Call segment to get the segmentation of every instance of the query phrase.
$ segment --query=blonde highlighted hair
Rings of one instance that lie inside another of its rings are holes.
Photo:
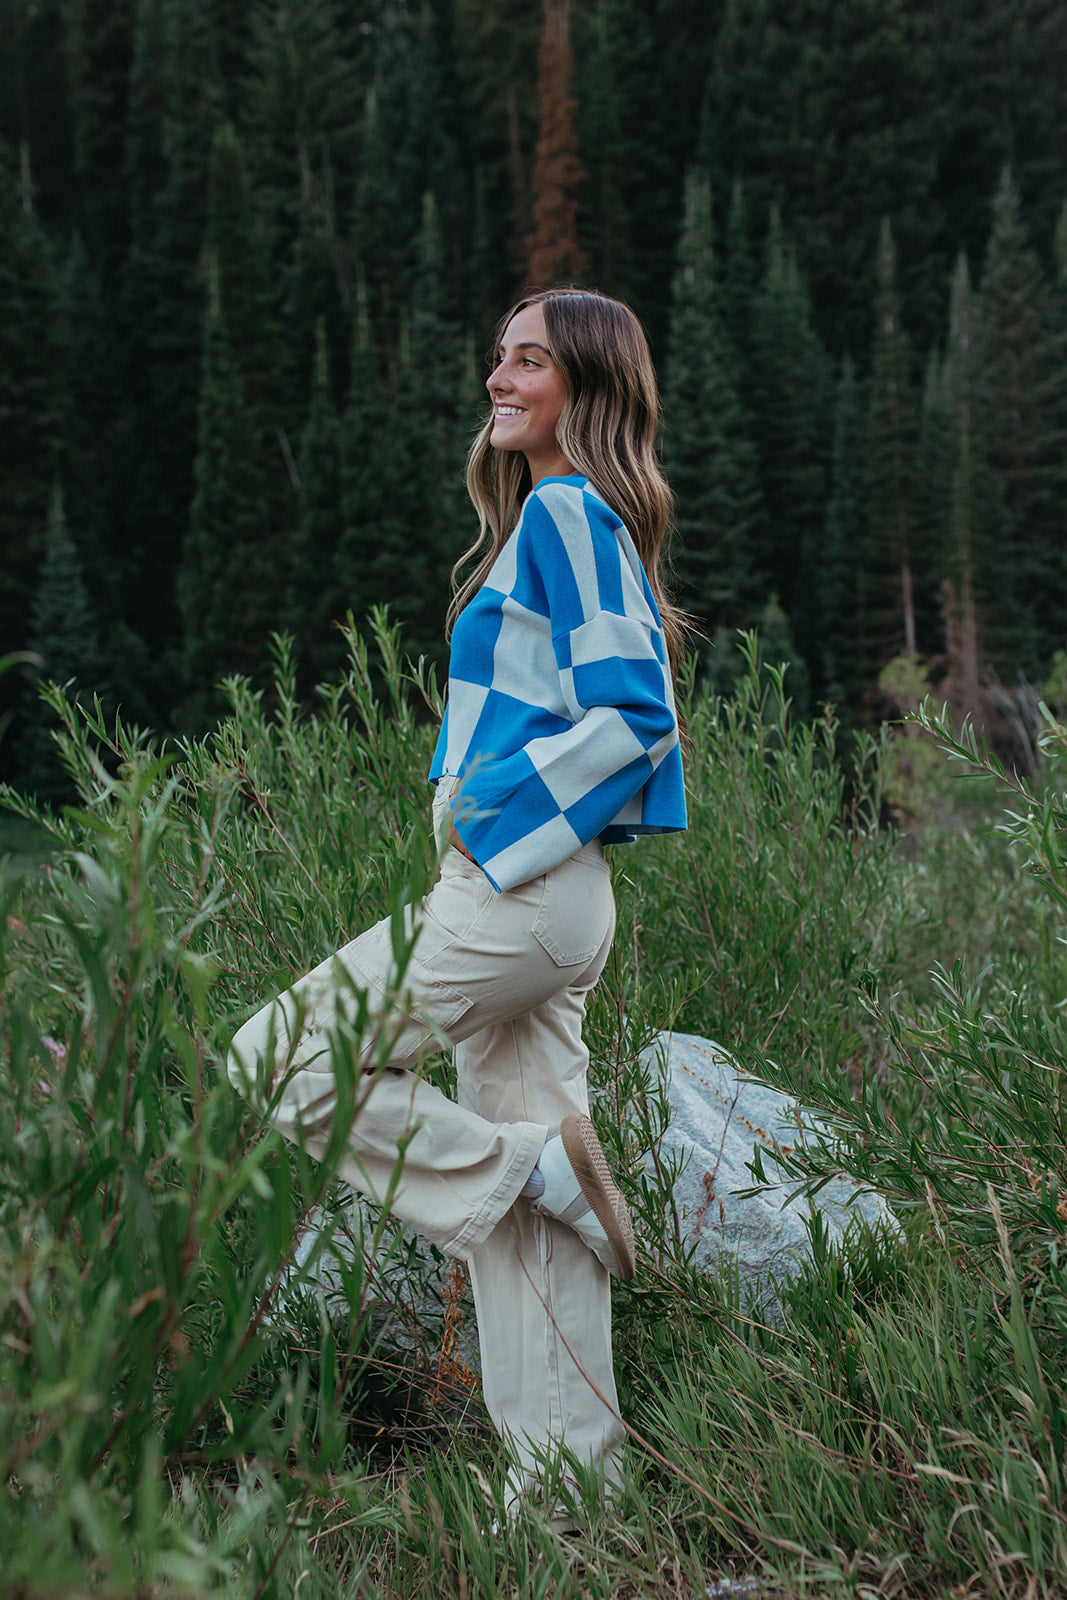
[[[660,419],[659,393],[646,337],[638,319],[624,303],[595,292],[562,287],[532,294],[510,309],[498,326],[491,356],[493,362],[507,326],[518,312],[536,303],[543,307],[548,350],[566,383],[566,398],[556,431],[557,444],[575,472],[585,477],[626,526],[643,564],[661,616],[671,669],[676,674],[688,628],[685,615],[670,602],[662,575],[674,507],[655,449]],[[458,614],[476,592],[517,523],[521,507],[532,486],[530,471],[522,452],[497,450],[489,443],[494,421],[491,414],[473,442],[467,462],[467,488],[479,519],[479,536],[453,567],[453,597],[446,622],[449,635]],[[459,571],[489,542],[473,570],[460,582]]]

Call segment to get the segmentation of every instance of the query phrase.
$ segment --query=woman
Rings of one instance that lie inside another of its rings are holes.
[[[589,1120],[582,1024],[586,998],[602,972],[614,933],[614,903],[602,844],[685,827],[685,804],[672,683],[682,624],[661,591],[657,567],[669,517],[669,495],[654,455],[659,399],[644,333],[628,307],[598,294],[569,289],[529,296],[503,318],[487,388],[494,408],[471,450],[466,481],[482,527],[469,557],[489,546],[452,603],[448,706],[432,765],[435,833],[445,846],[440,878],[426,898],[399,1005],[390,923],[382,922],[341,950],[239,1029],[228,1066],[237,1087],[273,1093],[272,1114],[284,1134],[316,1155],[326,1150],[338,1097],[328,1035],[341,994],[366,990],[374,1014],[395,1019],[389,1068],[369,1079],[337,1170],[362,1192],[389,1199],[393,1211],[441,1249],[469,1262],[477,1313],[485,1402],[511,1449],[517,1493],[536,1489],[538,1455],[561,1442],[612,1480],[622,1438],[611,1359],[609,1274],[633,1276],[631,1221]],[[453,1102],[412,1070],[443,1035],[454,1047],[459,1098]]]

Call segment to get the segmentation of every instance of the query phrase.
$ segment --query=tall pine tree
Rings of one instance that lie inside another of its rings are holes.
[[[284,625],[288,535],[295,508],[293,456],[278,414],[276,342],[269,312],[265,245],[252,202],[242,148],[229,124],[217,134],[212,158],[206,255],[209,285],[199,417],[195,491],[180,580],[190,711],[202,720],[218,705],[212,688],[224,674],[234,671],[255,673],[265,661],[269,631]]]
[[[346,48],[336,0],[258,0],[249,14],[248,72],[244,85],[244,133],[252,182],[262,220],[271,273],[273,314],[284,324],[286,338],[280,354],[285,427],[297,437],[314,385],[312,354],[320,321],[324,323],[333,358],[345,367],[351,318],[349,262],[338,215],[337,193],[350,191],[355,182],[355,151],[359,89],[356,66]]]
[[[125,399],[116,449],[118,483],[112,509],[112,560],[121,562],[122,581],[114,601],[133,660],[143,662],[141,681],[151,701],[168,714],[181,691],[183,648],[178,586],[193,496],[204,322],[204,277],[199,267],[205,232],[210,149],[225,103],[219,19],[211,0],[137,0],[126,144],[126,179],[131,244],[123,275],[120,317],[119,379]]]
[[[978,420],[991,468],[994,497],[984,510],[990,520],[989,548],[997,563],[990,585],[998,597],[989,639],[990,655],[1003,674],[1017,665],[1040,683],[1046,675],[1054,650],[1063,644],[1063,620],[1067,612],[1067,567],[1064,560],[1064,508],[1067,502],[1067,346],[1052,337],[1052,310],[1044,274],[1022,223],[1018,192],[1010,173],[1005,170],[994,202],[993,224],[981,286],[978,344]]]
[[[45,800],[70,799],[70,785],[58,760],[54,739],[55,718],[39,700],[38,689],[42,682],[73,683],[75,691],[89,697],[105,689],[105,670],[95,612],[84,582],[82,561],[67,528],[62,491],[57,484],[52,492],[46,532],[44,557],[30,616],[29,648],[37,660],[28,668],[24,715],[18,734],[16,749],[19,783]]]
[[[876,324],[868,428],[868,522],[862,567],[861,615],[872,658],[869,665],[872,678],[890,658],[903,651],[913,661],[918,657],[914,557],[914,495],[917,418],[911,379],[909,342],[902,326],[896,274],[896,250],[888,219],[883,219],[877,265]]]
[[[66,70],[70,87],[80,231],[108,291],[115,285],[126,248],[128,219],[124,182],[124,125],[133,46],[135,0],[62,0]]]
[[[856,554],[863,549],[867,528],[867,413],[866,384],[858,377],[852,357],[844,357],[834,402],[832,447],[825,533],[817,586],[820,645],[813,672],[821,696],[839,706],[854,699],[863,686],[863,634],[858,622],[860,565]]]
[[[966,256],[961,254],[952,282],[949,335],[944,366],[944,377],[951,457],[951,479],[942,596],[948,669],[941,691],[952,706],[957,726],[967,717],[983,720],[984,704],[981,679],[983,620],[987,590],[988,551],[984,548],[981,513],[989,483],[976,414],[975,306]]]
[[[292,545],[287,600],[287,625],[297,639],[299,660],[309,681],[320,681],[338,661],[340,653],[330,625],[345,613],[336,581],[337,554],[341,531],[341,425],[334,402],[325,327],[321,321],[316,330],[313,388],[307,420],[300,437],[297,458],[299,504]]]
[[[56,284],[51,256],[28,196],[20,187],[11,155],[0,145],[0,483],[0,547],[3,551],[3,582],[0,586],[0,633],[5,651],[25,645],[28,606],[40,560],[51,486],[59,458],[61,413],[59,389],[60,355],[56,348]]]
[[[814,329],[808,295],[793,252],[775,212],[770,219],[763,279],[752,308],[751,373],[752,417],[765,510],[753,555],[762,598],[776,593],[788,617],[792,635],[810,668],[816,663],[818,634],[817,572],[825,523],[830,440],[830,371],[827,355]]]
[[[665,387],[664,460],[676,500],[679,543],[677,566],[685,587],[683,603],[709,625],[734,627],[750,621],[756,575],[752,566],[753,535],[760,513],[755,454],[734,384],[730,349],[721,324],[713,245],[710,179],[706,173],[692,171],[686,183],[686,209],[673,285],[667,372]]]
[[[341,529],[336,558],[336,577],[342,612],[352,611],[358,620],[378,601],[371,576],[379,548],[380,528],[389,504],[390,489],[381,471],[382,447],[392,422],[373,338],[366,285],[361,276],[356,283],[356,306],[349,392],[341,423],[340,454],[341,492]]]

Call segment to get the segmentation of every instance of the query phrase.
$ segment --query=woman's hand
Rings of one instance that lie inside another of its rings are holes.
[[[472,863],[477,864],[467,848],[463,843],[453,823],[450,829],[449,840],[450,845]]]

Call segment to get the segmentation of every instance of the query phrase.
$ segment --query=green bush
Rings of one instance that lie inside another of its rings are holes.
[[[693,750],[688,765],[689,830],[682,837],[649,842],[619,863],[621,941],[630,933],[635,962],[675,981],[682,1000],[677,1025],[733,1045],[742,1040],[805,1062],[812,1074],[839,1070],[861,1049],[862,1008],[856,980],[865,969],[892,959],[904,888],[889,833],[880,829],[879,750],[868,738],[860,738],[844,759],[836,721],[827,713],[810,725],[793,721],[781,669],[761,668],[756,640],[749,636],[743,649],[748,669],[731,697],[692,695],[684,708]]]

